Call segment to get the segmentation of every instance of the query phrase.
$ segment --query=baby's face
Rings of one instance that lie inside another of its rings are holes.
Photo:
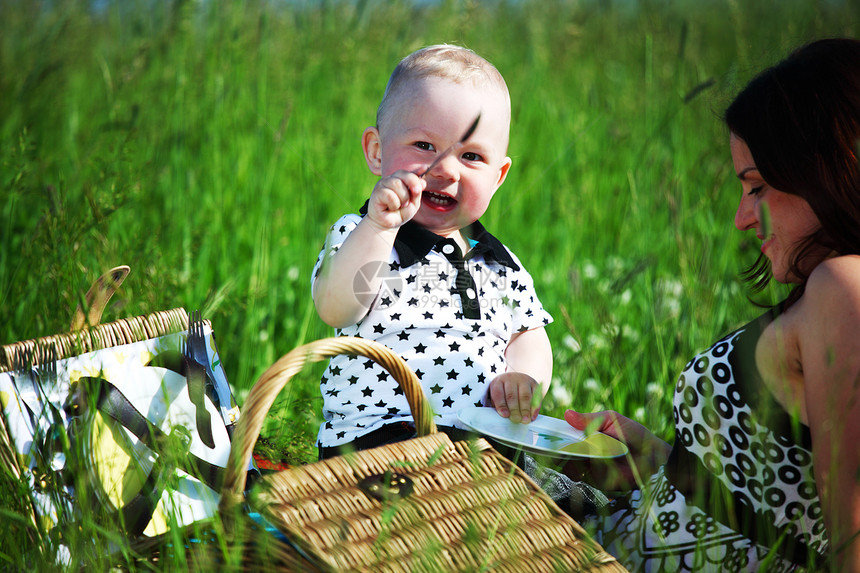
[[[421,207],[413,220],[435,233],[447,236],[472,223],[484,214],[491,198],[505,178],[511,163],[507,150],[510,110],[506,95],[496,87],[477,87],[469,82],[460,84],[444,79],[431,77],[417,81],[402,94],[380,128],[381,176],[387,176],[400,169],[422,174],[437,155],[458,142],[480,113],[480,120],[475,131],[457,152],[445,158],[426,174],[427,187],[423,194]]]

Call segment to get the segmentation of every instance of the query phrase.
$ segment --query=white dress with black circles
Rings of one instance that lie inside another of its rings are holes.
[[[674,394],[675,443],[668,463],[647,481],[647,486],[611,504],[610,514],[589,524],[604,547],[634,572],[713,571],[798,571],[815,562],[828,549],[821,505],[813,475],[810,430],[782,408],[764,386],[754,362],[755,346],[763,330],[780,310],[774,310],[715,343],[712,347],[692,358],[678,378]]]

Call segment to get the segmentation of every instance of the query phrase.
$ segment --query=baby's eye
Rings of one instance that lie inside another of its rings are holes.
[[[483,157],[480,155],[476,153],[472,152],[467,152],[462,155],[463,159],[467,161],[483,161]]]
[[[418,148],[422,150],[428,151],[433,150],[433,145],[427,142],[423,141],[418,141],[413,144],[413,145]]]

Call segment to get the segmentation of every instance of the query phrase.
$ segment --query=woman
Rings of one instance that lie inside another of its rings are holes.
[[[637,423],[612,412],[585,414],[568,411],[565,419],[578,429],[595,422],[600,430],[628,442],[633,458],[603,474],[605,488],[635,487],[606,508],[602,515],[589,520],[599,541],[633,571],[789,571],[832,565],[840,571],[860,571],[860,380],[860,168],[857,156],[860,139],[860,42],[848,38],[811,42],[753,79],[734,100],[725,113],[734,168],[743,190],[734,223],[740,231],[754,231],[761,244],[761,256],[746,275],[757,288],[771,279],[796,285],[788,299],[691,360],[677,381],[674,397],[675,443],[671,448]],[[569,462],[565,472],[580,479],[584,468]],[[588,476],[600,477],[597,468],[589,468]]]

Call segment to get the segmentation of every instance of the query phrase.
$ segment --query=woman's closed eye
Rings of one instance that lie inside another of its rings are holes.
[[[760,186],[753,187],[748,193],[748,195],[753,196],[758,195],[764,189],[764,185],[758,185]]]

